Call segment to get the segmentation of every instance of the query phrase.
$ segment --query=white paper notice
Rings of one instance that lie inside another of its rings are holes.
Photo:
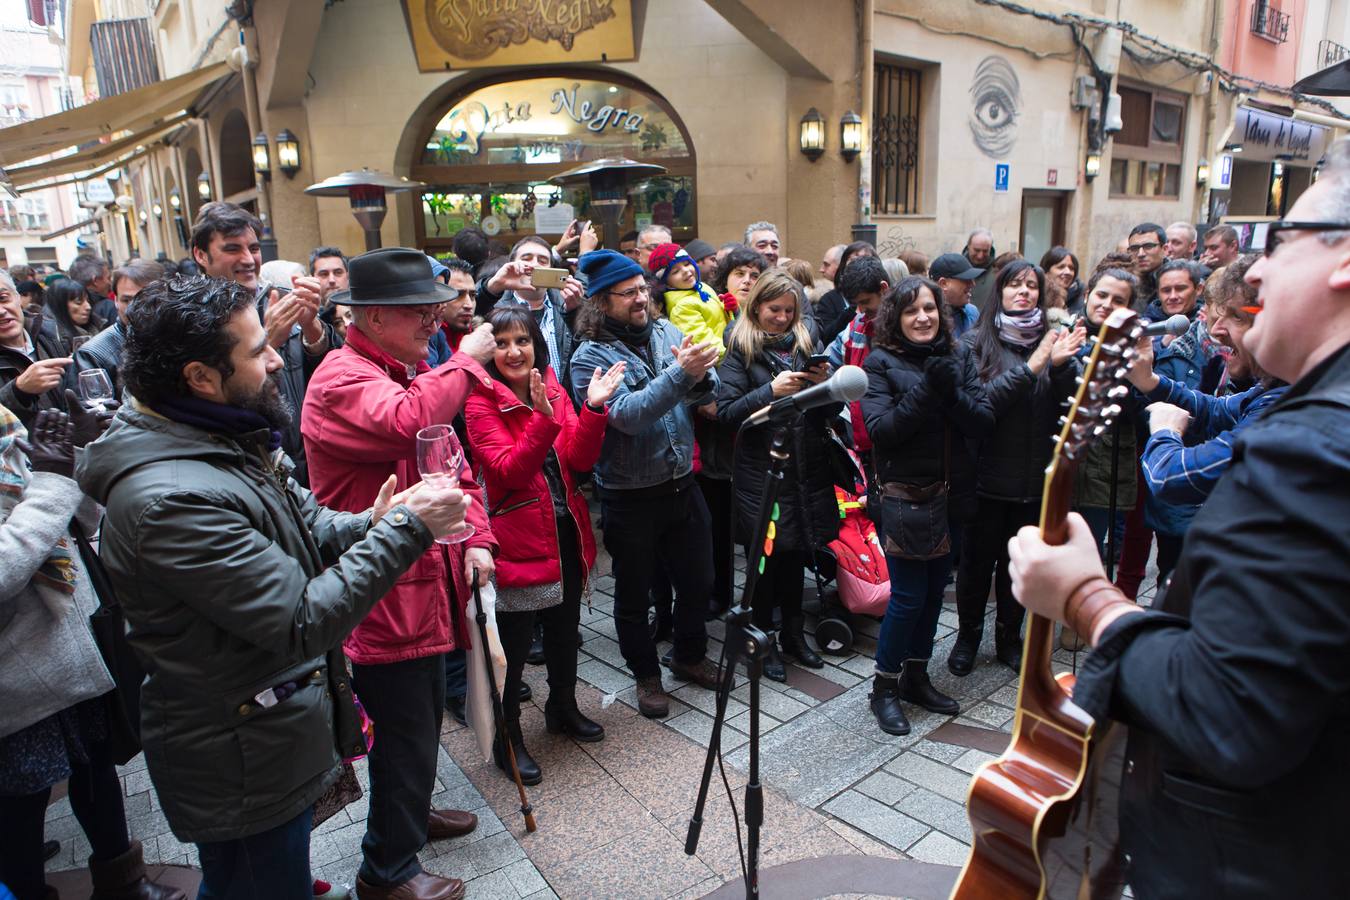
[[[541,204],[537,206],[534,211],[536,233],[548,235],[562,235],[576,216],[572,204],[560,203],[552,207]]]

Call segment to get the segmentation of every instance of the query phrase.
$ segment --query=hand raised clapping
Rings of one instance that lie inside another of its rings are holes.
[[[622,381],[626,366],[626,362],[620,361],[613,364],[607,371],[602,371],[601,367],[596,367],[587,389],[586,403],[596,409],[602,408],[614,395]]]

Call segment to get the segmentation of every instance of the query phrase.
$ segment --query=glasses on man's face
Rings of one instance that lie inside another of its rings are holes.
[[[635,301],[639,296],[648,296],[650,293],[650,287],[645,283],[640,286],[623,291],[609,291],[610,296],[620,298],[627,302]]]
[[[1128,249],[1132,253],[1151,252],[1163,245],[1156,241],[1148,242],[1130,245]]]
[[[1325,232],[1332,231],[1350,230],[1350,222],[1308,221],[1293,221],[1279,220],[1267,224],[1265,241],[1263,252],[1266,257],[1271,257],[1280,245],[1291,240],[1282,236],[1282,232],[1291,231]]]

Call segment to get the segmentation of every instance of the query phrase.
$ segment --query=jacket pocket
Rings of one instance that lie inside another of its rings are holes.
[[[1233,820],[1259,820],[1262,815],[1261,806],[1253,795],[1205,783],[1188,776],[1164,771],[1161,780],[1161,792],[1167,798],[1178,804],[1210,814]]]
[[[309,782],[321,776],[337,764],[331,702],[324,667],[318,667],[301,676],[295,692],[267,708],[252,697],[242,700],[233,711],[235,723],[234,732],[239,748],[242,765],[242,810],[265,809],[286,799]]]
[[[535,504],[539,503],[540,498],[536,496],[528,499],[512,503],[501,507],[493,511],[491,515],[494,519]]]

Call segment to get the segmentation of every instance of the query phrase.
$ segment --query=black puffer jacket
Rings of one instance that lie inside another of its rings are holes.
[[[865,424],[873,446],[872,453],[879,483],[929,484],[943,479],[945,432],[951,429],[949,510],[957,522],[967,522],[973,517],[975,502],[975,460],[969,446],[991,433],[995,423],[993,411],[985,398],[970,351],[960,343],[956,349],[959,374],[955,402],[944,402],[925,375],[924,361],[895,350],[874,346],[863,367],[868,376],[868,389],[861,403]]]
[[[15,381],[36,360],[59,358],[64,356],[55,327],[52,323],[39,316],[29,321],[25,326],[35,351],[33,360],[20,351],[0,346],[0,404],[11,410],[27,429],[31,429],[38,412],[51,407],[63,411],[66,407],[61,385],[35,396],[16,388]]]
[[[791,454],[780,491],[776,546],[806,553],[836,538],[839,519],[828,453],[827,421],[841,411],[840,403],[814,409],[791,428]],[[719,422],[733,434],[750,414],[773,401],[771,381],[780,372],[790,368],[774,354],[763,350],[750,362],[735,348],[729,349],[719,368],[717,402]],[[769,463],[769,451],[774,429],[766,425],[742,431],[734,456],[733,481],[737,512],[737,539],[743,543],[750,540],[756,524]],[[804,370],[806,359],[797,353],[790,370]]]
[[[1043,492],[1044,474],[1052,453],[1052,440],[1058,430],[1058,420],[1065,410],[1064,403],[1073,393],[1079,365],[1073,360],[1035,376],[1026,363],[1035,347],[1024,348],[999,342],[1001,373],[984,383],[985,397],[995,416],[995,426],[991,434],[980,443],[977,465],[977,495],[994,499],[1039,504]],[[975,331],[971,331],[962,340],[972,347],[972,360],[978,370],[980,362],[974,343]]]

